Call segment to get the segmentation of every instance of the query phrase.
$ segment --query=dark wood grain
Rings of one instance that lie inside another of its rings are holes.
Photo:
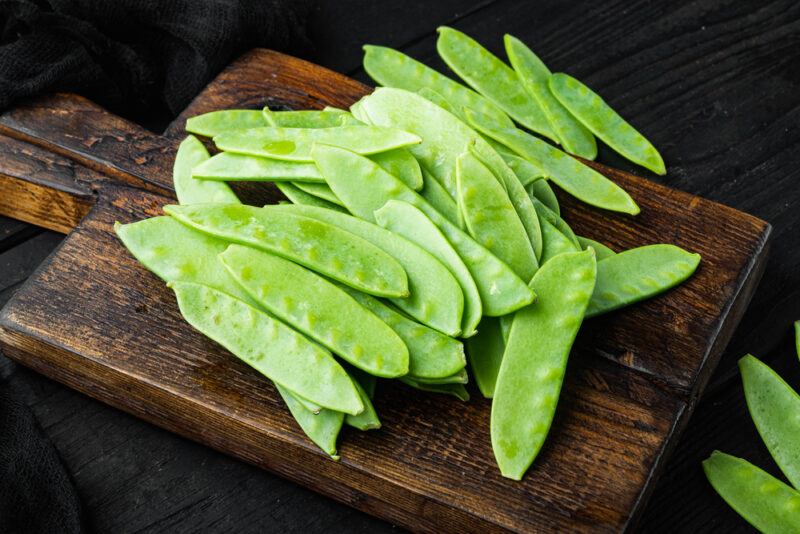
[[[488,441],[488,401],[476,400],[467,405],[427,395],[410,395],[398,385],[386,387],[377,403],[386,429],[375,433],[345,433],[341,445],[342,461],[335,464],[311,446],[294,426],[274,390],[255,373],[182,323],[169,291],[128,256],[114,236],[110,225],[156,214],[168,198],[132,186],[129,170],[115,162],[136,150],[114,141],[100,152],[80,141],[81,122],[38,123],[60,115],[50,106],[31,106],[25,121],[0,119],[7,133],[72,156],[77,161],[101,169],[104,156],[114,161],[109,175],[120,178],[119,186],[95,181],[99,199],[87,217],[0,315],[0,335],[7,354],[36,370],[138,416],[283,475],[361,509],[415,529],[614,530],[630,526],[641,509],[676,432],[682,426],[751,295],[762,268],[769,226],[753,217],[624,173],[601,168],[631,191],[643,210],[641,222],[567,205],[567,217],[578,231],[624,248],[654,241],[673,242],[702,253],[705,261],[696,276],[678,290],[615,315],[587,323],[571,362],[556,426],[536,466],[521,484],[499,478]],[[263,95],[286,95],[286,100],[271,99],[270,105],[347,105],[367,88],[320,68],[268,52],[254,52],[236,63],[192,105],[194,110],[264,104]],[[99,118],[104,116],[81,103],[70,108]],[[141,173],[142,187],[167,183]],[[725,230],[719,237],[709,234],[708,227]],[[169,146],[165,140],[147,146]]]

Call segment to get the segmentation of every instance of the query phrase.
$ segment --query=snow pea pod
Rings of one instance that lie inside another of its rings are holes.
[[[463,230],[465,226],[463,215],[459,209],[458,205],[445,188],[427,171],[423,169],[423,179],[424,185],[420,193],[425,200],[452,223]]]
[[[195,136],[188,136],[178,147],[173,168],[173,184],[179,203],[188,204],[208,202],[231,203],[239,203],[239,200],[229,186],[224,183],[194,179],[192,175],[192,167],[209,159],[209,155],[204,145]]]
[[[487,126],[488,122],[485,118],[479,118],[469,109],[467,113],[471,125],[485,134],[501,142],[542,169],[553,182],[572,195],[588,204],[601,208],[635,215],[639,213],[639,207],[623,189],[607,178],[574,158],[543,141],[518,129],[512,129]]]
[[[796,321],[794,324],[795,330],[796,352],[799,358],[800,356],[800,321]]]
[[[464,295],[464,312],[461,326],[462,330],[461,337],[468,338],[475,334],[477,326],[481,319],[482,309],[480,294],[471,274],[461,258],[435,224],[421,210],[409,203],[390,199],[384,206],[374,212],[375,218],[379,225],[415,243],[429,252],[435,257],[451,272],[458,282]]]
[[[576,250],[580,250],[582,248],[574,232],[568,224],[557,214],[551,210],[535,197],[532,201],[536,209],[537,214],[546,219],[554,226],[566,237],[572,242]]]
[[[504,38],[505,49],[512,67],[519,77],[528,93],[534,98],[544,113],[551,128],[566,151],[581,157],[592,160],[597,156],[597,145],[594,137],[590,131],[568,111],[552,93],[548,83],[552,73],[533,51],[518,39],[510,35],[506,34]]]
[[[346,424],[361,431],[365,431],[373,429],[380,429],[381,423],[368,392],[360,382],[360,377],[356,377],[351,374],[351,378],[356,388],[365,407],[363,411],[357,415],[347,414],[345,417]]]
[[[481,162],[475,155],[467,151],[457,159],[457,169],[458,201],[470,235],[513,269],[524,280],[530,279],[536,271],[538,264],[526,232],[506,192],[497,179]]]
[[[298,263],[365,292],[382,296],[408,296],[408,286],[406,274],[401,265],[382,250],[355,235],[320,221],[286,213],[278,213],[268,209],[242,205],[203,204],[188,206],[169,205],[164,207],[164,211],[182,223],[208,234],[237,243],[263,249]]]
[[[437,50],[440,56],[449,67],[471,87],[494,103],[520,124],[558,143],[558,141],[539,105],[524,89],[518,76],[509,66],[467,35],[449,27],[438,27]]]
[[[545,205],[553,212],[560,216],[560,206],[557,198],[553,190],[547,180],[537,180],[537,181],[530,183],[526,188],[531,198],[536,198]]]
[[[456,398],[464,402],[469,401],[470,397],[468,392],[463,384],[436,384],[422,383],[409,377],[401,377],[400,381],[416,389],[423,391],[448,395]]]
[[[344,413],[328,409],[324,409],[315,414],[307,409],[289,390],[279,384],[275,384],[278,391],[296,421],[303,431],[314,443],[335,460],[338,460],[336,443],[345,417]],[[361,417],[355,416],[348,415],[348,417]]]
[[[420,143],[421,139],[412,133],[396,129],[362,125],[360,126],[345,126],[326,128],[293,128],[265,127],[224,132],[214,137],[214,143],[221,150],[290,161],[312,161],[311,148],[314,143],[329,144],[342,147],[364,155],[373,154]]]
[[[324,183],[324,180],[313,163],[303,162],[295,162],[224,152],[215,155],[203,162],[195,165],[191,170],[191,176],[196,179],[220,181],[265,181],[272,182],[283,181]]]
[[[286,206],[270,206],[263,208],[281,214],[286,213],[313,219],[332,225],[352,234],[374,245],[398,261],[407,274],[410,296],[392,300],[394,304],[418,321],[449,335],[459,335],[464,303],[463,293],[456,280],[446,267],[439,262],[435,257],[414,243],[381,227],[349,215],[313,207],[285,205]]]
[[[187,132],[206,137],[214,137],[226,131],[239,130],[244,130],[252,128],[269,126],[260,110],[221,110],[211,112],[196,116],[187,119],[185,128]]]
[[[369,158],[380,166],[389,173],[397,177],[412,189],[418,191],[423,188],[423,180],[422,171],[419,164],[412,154],[406,148],[400,148],[371,155]]]
[[[741,516],[759,531],[769,534],[781,534],[800,533],[800,493],[757,467],[742,459],[715,450],[703,463],[703,469],[709,481],[719,495]]]
[[[385,47],[368,45],[363,47],[365,52],[363,63],[365,71],[382,86],[393,87],[421,93],[421,89],[427,89],[441,96],[443,100],[450,103],[454,114],[459,115],[459,110],[464,107],[478,110],[509,126],[514,125],[503,110],[482,95],[443,75],[397,50]]]
[[[582,250],[589,247],[594,248],[597,260],[600,261],[606,258],[616,255],[615,251],[603,244],[589,238],[578,236],[576,236]]]
[[[693,274],[701,259],[699,254],[690,253],[678,247],[667,244],[657,244],[630,249],[602,260],[598,262],[598,275],[596,287],[587,311],[587,317],[594,317],[654,296],[667,290],[683,282]]]
[[[294,185],[306,193],[336,205],[343,206],[341,202],[326,183],[313,183],[293,182]]]
[[[451,223],[419,195],[393,176],[387,173],[368,159],[346,150],[333,147],[319,147],[329,160],[331,172],[322,172],[329,184],[351,213],[367,221],[375,222],[374,212],[390,200],[406,201],[423,211],[439,228],[467,266],[480,292],[484,315],[503,315],[531,302],[536,297],[523,281],[505,264]]]
[[[596,136],[625,158],[660,175],[666,174],[666,170],[662,157],[650,142],[611,108],[601,97],[576,79],[564,73],[557,73],[550,76],[549,85],[553,93],[564,106]]]
[[[768,366],[751,355],[747,355],[738,361],[749,412],[758,430],[772,457],[791,484],[796,488],[800,488],[800,396],[776,373]]]
[[[468,384],[468,374],[465,368],[454,374],[440,378],[430,378],[410,377],[416,382],[420,384],[434,384],[438,385],[449,384]]]
[[[544,171],[527,160],[516,155],[503,153],[498,152],[511,170],[513,171],[522,185],[526,188],[537,181],[544,181]]]
[[[275,127],[292,128],[318,128],[337,127],[342,125],[342,121],[349,113],[343,110],[310,110],[288,111],[272,111],[266,106],[262,111],[266,125]]]
[[[276,182],[275,185],[291,202],[295,204],[315,206],[341,212],[346,214],[346,209],[342,207],[307,193],[301,190],[291,183],[280,182]]]
[[[515,480],[520,480],[539,452],[549,431],[555,412],[566,368],[567,359],[593,290],[596,274],[596,265],[593,249],[581,252],[561,254],[542,266],[531,281],[531,285],[540,297],[536,304],[519,310],[514,317],[497,379],[491,411],[491,435],[492,447],[502,475]]]
[[[196,329],[225,348],[259,372],[277,383],[323,407],[355,415],[365,409],[356,389],[347,373],[329,352],[279,321],[242,301],[208,286],[185,282],[169,282],[170,286],[175,292],[182,315]]]
[[[480,392],[486,398],[493,398],[497,377],[505,348],[505,342],[500,327],[500,318],[486,317],[480,322],[478,334],[466,341],[467,353],[473,376]]]
[[[566,252],[574,252],[579,250],[571,240],[557,229],[553,224],[549,222],[546,218],[542,218],[540,222],[542,229],[543,240],[544,244],[541,259],[541,264],[543,265],[555,257]]]
[[[278,318],[306,335],[356,367],[374,375],[389,378],[403,375],[408,372],[408,351],[403,341],[380,319],[366,310],[343,291],[322,277],[288,260],[248,247],[232,244],[219,257],[226,269],[254,300]]]

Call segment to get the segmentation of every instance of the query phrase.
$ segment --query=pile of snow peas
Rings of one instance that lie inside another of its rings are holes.
[[[339,432],[345,424],[364,431],[382,426],[372,402],[378,379],[396,379],[413,388],[469,400],[467,362],[480,394],[493,399],[490,439],[502,475],[520,480],[543,444],[553,420],[570,350],[582,321],[659,294],[692,276],[701,257],[669,244],[654,244],[617,253],[601,243],[576,235],[564,219],[551,184],[595,207],[635,215],[640,208],[621,187],[568,154],[595,158],[598,138],[633,161],[663,174],[665,166],[655,149],[596,95],[571,77],[551,73],[523,43],[509,36],[506,41],[511,67],[456,30],[442,27],[437,48],[446,62],[472,89],[391,49],[367,46],[364,67],[382,86],[346,110],[220,110],[188,119],[186,131],[212,140],[218,152],[211,156],[199,138],[189,135],[177,150],[173,178],[179,204],[164,206],[166,215],[115,227],[129,252],[174,290],[182,315],[194,327],[274,382],[296,422],[313,442],[335,459]],[[226,181],[272,181],[289,200],[276,205],[250,206],[241,203]]]

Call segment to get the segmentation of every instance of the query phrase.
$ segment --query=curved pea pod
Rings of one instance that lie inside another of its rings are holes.
[[[471,125],[485,134],[504,144],[542,169],[550,179],[570,194],[588,204],[601,208],[635,215],[639,213],[639,208],[630,196],[623,189],[607,178],[574,158],[543,141],[520,130],[487,126],[488,122],[485,118],[480,119],[471,111],[467,112]]]
[[[469,401],[470,396],[463,384],[438,384],[422,383],[411,378],[407,377],[401,377],[400,381],[416,389],[423,391],[448,395],[456,398],[464,402]]]
[[[365,309],[334,284],[294,263],[276,256],[247,247],[232,244],[219,257],[228,271],[253,299],[274,315],[358,368],[377,376],[392,378],[408,373],[408,351],[403,341],[380,319]]]
[[[349,113],[343,110],[330,109],[322,110],[275,111],[274,112],[267,107],[262,109],[265,125],[276,127],[291,128],[318,128],[337,127],[342,125],[342,122]]]
[[[473,278],[464,262],[435,224],[421,210],[409,203],[394,200],[390,200],[382,207],[374,212],[374,216],[379,225],[415,243],[429,252],[436,258],[451,272],[458,282],[464,295],[464,310],[461,327],[462,331],[461,337],[467,338],[475,334],[477,326],[481,319],[482,313],[482,307],[480,294]]]
[[[560,207],[558,199],[547,180],[537,180],[537,181],[530,183],[526,188],[531,199],[536,198],[545,205],[553,212],[560,216]]]
[[[582,250],[590,247],[594,249],[597,260],[600,261],[606,258],[616,255],[615,251],[603,244],[589,238],[580,236],[576,236]]]
[[[569,225],[557,214],[551,210],[535,197],[532,201],[536,209],[537,214],[541,217],[545,218],[573,243],[576,250],[580,250],[582,248],[576,235]]]
[[[210,157],[204,145],[194,136],[188,136],[178,147],[173,168],[173,183],[177,198],[181,204],[188,204],[212,202],[227,203],[239,203],[239,199],[227,184],[216,182],[194,179],[192,175],[192,168],[196,165],[208,160]]]
[[[771,455],[786,477],[795,488],[800,488],[800,396],[776,373],[768,366],[751,355],[745,355],[739,362],[748,410],[759,432]]]
[[[313,163],[303,162],[294,162],[226,152],[222,152],[192,167],[191,174],[192,178],[213,181],[259,181],[274,182],[283,181],[324,183],[324,180]]]
[[[322,407],[355,415],[365,409],[356,389],[347,373],[329,352],[286,325],[242,301],[208,286],[185,282],[170,282],[170,286],[175,292],[182,315],[196,329],[228,350],[240,359],[268,378]]]
[[[577,251],[578,247],[566,236],[562,233],[552,224],[547,219],[543,218],[540,221],[542,229],[543,240],[544,244],[541,259],[541,264],[543,265],[552,259],[564,253]]]
[[[466,362],[462,343],[433,329],[412,320],[392,307],[375,298],[347,287],[342,288],[363,306],[380,318],[395,331],[406,344],[409,351],[409,372],[407,376],[413,379],[434,379],[451,376],[464,368]]]
[[[800,533],[800,494],[784,483],[744,460],[715,450],[703,463],[703,469],[707,478],[718,494],[741,516],[749,523],[761,532],[779,534]]]
[[[368,155],[421,143],[421,138],[411,133],[397,129],[363,125],[323,128],[294,128],[264,127],[224,132],[214,137],[214,142],[220,150],[290,161],[312,162],[311,151],[312,145],[316,143],[328,144],[348,149],[360,154]]]
[[[463,293],[455,278],[434,256],[412,242],[381,227],[348,215],[318,208],[287,205],[289,206],[271,206],[263,208],[281,214],[292,214],[317,220],[332,225],[350,233],[370,243],[398,261],[407,274],[410,293],[409,297],[392,299],[393,303],[417,320],[448,335],[456,335],[460,333],[464,302]]]
[[[393,176],[385,172],[368,159],[348,151],[332,147],[323,147],[328,157],[333,157],[331,173],[322,172],[329,184],[351,213],[367,221],[375,222],[374,212],[390,200],[406,201],[423,211],[439,228],[467,266],[480,292],[484,315],[503,315],[534,301],[535,295],[511,268],[501,261],[444,217],[419,195]],[[341,169],[347,169],[347,174],[342,174]]]
[[[634,248],[604,259],[598,262],[598,280],[587,313],[587,317],[593,317],[657,295],[683,282],[693,274],[700,262],[700,255],[688,252],[678,247],[667,244],[658,244]]]
[[[313,183],[293,182],[294,185],[306,193],[336,205],[343,206],[342,203],[326,183]]]
[[[339,460],[336,444],[345,416],[342,412],[324,409],[315,414],[307,409],[289,390],[276,383],[276,388],[296,421],[303,431],[314,443],[335,460]],[[347,416],[351,418],[360,416]]]
[[[544,181],[545,174],[543,170],[527,160],[514,154],[510,154],[500,153],[501,156],[509,167],[517,177],[520,182],[525,188],[537,181]]]
[[[346,214],[346,209],[339,205],[331,203],[301,190],[291,183],[279,182],[275,182],[276,187],[294,204],[314,206],[341,212]]]
[[[419,164],[412,154],[406,148],[401,148],[371,155],[370,159],[376,163],[385,170],[399,179],[412,189],[418,191],[423,188],[423,180],[422,171]]]
[[[410,377],[411,379],[420,384],[442,385],[447,384],[468,384],[468,374],[465,368],[454,374],[440,378],[430,378]]]
[[[268,124],[260,110],[222,110],[210,112],[187,119],[185,128],[187,132],[206,137],[214,137],[224,132],[236,130],[244,130],[252,128],[268,126]]]
[[[524,228],[505,190],[493,174],[470,152],[466,152],[457,159],[458,201],[470,235],[508,265],[523,279],[531,279],[538,265],[534,252]]]
[[[515,480],[520,480],[539,452],[550,429],[560,393],[569,353],[580,326],[595,283],[596,265],[593,249],[581,252],[562,254],[542,266],[531,281],[531,285],[539,296],[537,303],[520,310],[515,314],[497,380],[491,411],[491,437],[492,447],[502,475]]]
[[[237,205],[204,204],[188,206],[169,205],[164,207],[164,211],[182,223],[203,232],[229,241],[262,249],[298,263],[350,286],[372,294],[383,296],[407,296],[409,292],[406,274],[401,265],[393,258],[367,241],[329,224],[313,219],[251,206]]]
[[[660,175],[666,174],[666,170],[662,157],[650,142],[611,108],[601,97],[576,79],[566,74],[556,72],[549,80],[550,89],[563,105],[596,136],[625,158]]]
[[[497,379],[505,348],[505,342],[500,327],[500,318],[486,317],[480,322],[478,334],[466,341],[467,354],[474,379],[482,395],[486,398],[493,398]]]
[[[463,230],[465,226],[463,215],[457,203],[444,187],[427,171],[423,170],[424,184],[422,191],[420,191],[421,196],[435,209],[452,223]]]
[[[504,38],[505,49],[512,67],[519,77],[528,93],[534,98],[545,115],[551,128],[561,144],[567,152],[584,158],[593,160],[597,154],[597,145],[594,137],[590,131],[568,111],[552,93],[549,86],[550,71],[534,52],[518,39],[510,35],[506,34]]]
[[[357,415],[346,414],[345,420],[346,424],[361,431],[365,431],[373,429],[379,429],[381,426],[381,422],[372,402],[370,394],[362,385],[360,376],[355,376],[351,372],[351,378],[358,391],[362,401],[365,407],[363,411]]]

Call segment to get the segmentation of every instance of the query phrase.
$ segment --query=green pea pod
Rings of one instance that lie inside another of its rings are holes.
[[[276,383],[276,388],[293,416],[305,434],[318,446],[335,460],[339,460],[336,444],[345,416],[342,412],[324,409],[316,413],[310,412],[288,389]],[[349,415],[347,417],[360,417]]]
[[[209,159],[209,155],[204,145],[195,136],[188,136],[179,146],[176,155],[173,170],[173,183],[177,198],[181,204],[190,204],[210,202],[227,203],[239,203],[239,200],[227,184],[218,182],[195,179],[192,174],[192,167]]]
[[[658,244],[631,249],[604,259],[598,262],[598,279],[587,313],[587,317],[594,317],[654,296],[676,286],[690,277],[696,269],[701,259],[699,254],[693,254],[673,245]]]
[[[537,199],[533,197],[532,201],[536,209],[537,214],[546,219],[562,233],[566,237],[572,242],[576,250],[579,250],[583,248],[574,232],[568,224],[558,215]]]
[[[553,212],[560,216],[560,207],[558,199],[547,180],[537,180],[537,181],[530,183],[526,188],[531,198],[536,198],[545,205]]]
[[[224,132],[236,130],[244,130],[252,128],[269,126],[260,110],[221,110],[207,113],[187,119],[185,128],[187,132],[206,137],[214,137]]]
[[[544,171],[527,160],[514,154],[502,153],[498,152],[508,166],[514,173],[520,182],[524,187],[528,187],[537,181],[544,181]]]
[[[347,414],[345,417],[345,423],[352,427],[362,431],[381,428],[381,422],[372,402],[370,394],[362,384],[362,380],[371,384],[374,390],[374,376],[363,374],[356,374],[351,372],[351,378],[358,391],[365,408],[360,414],[356,415]]]
[[[505,348],[505,342],[500,327],[500,318],[486,317],[480,323],[477,335],[466,341],[467,353],[473,376],[480,392],[486,398],[493,398],[497,379]]]
[[[465,226],[463,215],[459,209],[458,205],[445,188],[427,171],[423,169],[423,179],[424,185],[420,195],[435,209],[452,223],[463,230]]]
[[[541,259],[541,264],[543,265],[563,253],[572,252],[579,250],[573,242],[546,219],[542,218],[540,222],[542,230],[544,244]]]
[[[800,356],[800,320],[794,323],[795,329],[796,352],[799,358]]]
[[[421,383],[408,377],[401,377],[400,381],[416,389],[423,391],[448,395],[456,398],[464,402],[469,401],[470,397],[468,392],[463,384],[431,384]]]
[[[313,144],[318,143],[339,146],[363,155],[368,155],[412,145],[419,144],[421,140],[418,136],[402,130],[365,125],[324,128],[293,128],[265,127],[224,132],[214,137],[214,142],[220,150],[290,161],[312,161],[311,150]]]
[[[341,126],[343,119],[350,114],[343,110],[310,110],[288,111],[272,111],[266,106],[262,111],[266,125],[274,127],[291,128],[324,128]]]
[[[292,203],[300,205],[307,205],[329,209],[343,213],[348,212],[345,208],[309,194],[301,190],[291,183],[281,182],[276,182],[275,185]]]
[[[326,201],[330,203],[344,207],[342,203],[326,183],[313,183],[293,182],[294,185],[306,193]]]
[[[370,243],[350,233],[323,222],[286,213],[278,213],[269,209],[241,205],[204,204],[188,206],[165,205],[164,211],[182,223],[208,234],[233,242],[262,249],[298,263],[355,288],[374,295],[401,297],[409,295],[408,281],[405,271],[395,259]]]
[[[564,106],[596,136],[625,158],[660,175],[667,174],[662,157],[649,141],[620,116],[598,95],[579,81],[568,75],[556,72],[549,80],[549,86],[553,93]]]
[[[615,251],[603,244],[589,238],[578,236],[576,236],[582,250],[590,247],[594,249],[598,262],[606,258],[616,255]]]
[[[597,156],[597,145],[594,137],[590,131],[568,111],[552,93],[548,83],[552,73],[539,58],[523,43],[519,39],[507,34],[504,38],[505,49],[512,67],[522,81],[525,88],[536,101],[544,113],[551,128],[566,151],[581,157],[592,160]]]
[[[454,374],[440,378],[430,378],[410,377],[411,379],[420,384],[440,385],[449,384],[468,384],[468,374],[465,368]]]
[[[400,148],[371,155],[369,158],[389,173],[397,177],[409,187],[414,190],[418,191],[423,188],[423,180],[422,171],[419,164],[412,154],[406,148]]]
[[[744,460],[715,450],[703,463],[703,468],[707,478],[716,491],[734,510],[759,531],[769,534],[781,534],[800,533],[800,494],[779,480]]]
[[[218,154],[203,162],[194,166],[191,171],[191,176],[196,179],[220,181],[260,181],[275,182],[284,181],[325,183],[314,163],[288,161],[224,152]]]
[[[633,200],[623,189],[607,178],[574,158],[543,141],[532,136],[518,129],[501,128],[487,125],[488,119],[479,117],[471,110],[467,112],[471,125],[483,133],[501,142],[542,169],[553,182],[572,195],[588,204],[601,208],[635,215],[639,213],[639,208]]]
[[[515,314],[497,380],[491,411],[491,438],[493,450],[502,475],[519,481],[538,454],[550,429],[560,393],[569,353],[582,321],[594,287],[596,272],[594,253],[592,249],[582,252],[562,254],[542,266],[531,281],[531,286],[539,296],[537,303],[520,310]]]
[[[739,362],[748,410],[762,438],[776,463],[789,481],[796,488],[800,488],[800,396],[777,374],[768,366],[751,355],[745,355]]]
[[[470,37],[454,29],[446,27],[438,27],[437,51],[446,64],[468,84],[502,109],[512,118],[527,128],[557,142],[557,138],[550,127],[543,112],[535,100],[528,95],[516,73],[507,65]]]

